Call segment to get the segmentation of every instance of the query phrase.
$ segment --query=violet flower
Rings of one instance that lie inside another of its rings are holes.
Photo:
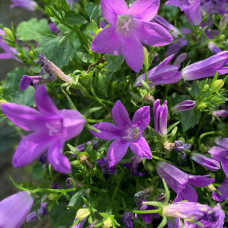
[[[160,0],[136,0],[128,9],[128,6],[124,0],[101,0],[101,9],[105,19],[110,25],[110,26],[101,31],[93,40],[91,46],[92,51],[100,53],[117,54],[121,53],[124,57],[127,63],[132,70],[138,72],[142,69],[144,55],[143,46],[141,42],[147,45],[152,46],[163,46],[169,44],[173,40],[172,37],[165,28],[158,24],[153,22],[150,22],[156,14],[159,8]]]
[[[216,110],[218,111],[213,111],[213,116],[218,117],[228,117],[228,111],[224,110]]]
[[[157,168],[157,172],[160,177],[165,179],[166,183],[177,193],[177,195],[173,202],[177,202],[183,200],[187,200],[191,202],[196,202],[198,198],[197,194],[195,190],[191,185],[193,185],[199,187],[203,187],[208,185],[214,182],[214,178],[209,178],[209,175],[202,175],[204,176],[196,175],[191,175],[184,172],[172,165],[166,162],[162,162],[158,164]]]
[[[83,129],[85,122],[86,122],[80,113],[76,111],[63,109],[64,110],[58,110],[50,98],[44,85],[40,85],[35,92],[35,99],[38,110],[18,104],[10,103],[5,103],[1,105],[2,112],[15,124],[19,127],[27,131],[34,131],[32,133],[22,139],[17,148],[12,161],[15,168],[27,165],[33,161],[43,153],[48,148],[47,158],[49,162],[55,170],[61,173],[68,173],[72,170],[70,164],[67,158],[62,152],[64,146],[64,142],[80,134]]]
[[[169,0],[165,3],[168,5],[173,5],[179,7],[185,14],[189,22],[194,25],[198,25],[201,23],[202,17],[200,9],[200,0]]]
[[[25,220],[27,215],[31,209],[33,204],[33,199],[30,194],[30,193],[25,191],[23,192],[19,192],[8,197],[0,201],[0,227],[3,228],[20,228],[23,224]]]
[[[151,159],[152,157],[150,148],[147,142],[143,136],[144,131],[147,127],[150,121],[150,106],[145,106],[137,110],[134,115],[132,121],[130,119],[127,111],[119,99],[114,105],[112,109],[112,116],[114,121],[116,125],[111,123],[103,122],[94,125],[92,126],[96,128],[101,132],[99,133],[92,131],[90,131],[92,135],[103,140],[114,140],[109,147],[107,153],[106,158],[108,162],[108,166],[109,168],[113,166],[119,162],[123,157],[127,151],[129,147],[135,155],[142,158]]]
[[[32,86],[35,88],[37,88],[39,82],[42,82],[46,79],[42,78],[44,77],[39,75],[35,76],[31,76],[23,75],[23,76],[19,85],[20,90],[23,91],[31,85]]]
[[[165,84],[171,84],[176,83],[181,80],[181,73],[178,71],[179,67],[180,66],[172,65],[167,65],[171,60],[174,56],[173,54],[165,59],[157,66],[147,72],[148,76],[148,81],[153,83],[149,83],[149,87],[150,86]],[[142,84],[140,80],[141,79],[145,81],[145,74],[143,74],[139,76],[136,81],[135,86],[142,86]]]
[[[212,199],[216,201],[221,202],[227,200],[228,200],[228,178],[226,177],[220,187],[217,188],[217,190],[222,194],[218,194],[215,190],[212,194]]]
[[[93,148],[97,147],[98,143],[98,140],[93,140],[89,141],[85,143],[79,145],[74,149],[76,149],[80,152],[84,152],[85,150],[85,145],[90,145],[92,143]]]
[[[217,47],[215,43],[211,41],[209,41],[208,44],[208,48],[215,54],[219,53],[220,51],[221,53],[221,49]]]
[[[133,176],[143,176],[146,174],[144,173],[139,173],[138,171],[138,167],[141,162],[142,162],[143,158],[137,157],[139,156],[134,156],[131,160],[131,162],[125,163],[124,162],[123,166],[129,168]]]
[[[102,170],[104,174],[107,172],[109,172],[110,175],[112,175],[116,173],[117,169],[115,166],[109,167],[109,163],[107,159],[108,158],[101,158],[103,159],[98,159],[97,162],[98,165],[101,166]]]
[[[129,212],[124,212],[124,213],[122,218],[123,222],[125,228],[133,228],[133,213]]]
[[[29,223],[37,219],[39,217],[37,216],[46,215],[48,214],[47,208],[46,210],[47,204],[47,202],[43,202],[45,203],[42,203],[40,207],[37,211],[32,211],[34,212],[29,213],[26,219],[26,222]]]
[[[23,8],[30,11],[34,11],[35,10],[37,5],[35,1],[31,0],[11,0],[12,4],[11,3],[10,8],[17,7]]]
[[[160,99],[157,99],[154,103],[153,107],[154,121],[155,126],[155,130],[159,135],[163,136],[167,134],[167,120],[168,112],[167,101],[164,102],[163,105],[160,105]]]
[[[204,60],[191,64],[183,69],[182,71],[182,75],[185,80],[194,80],[209,77],[214,76],[218,70],[219,75],[225,74],[228,73],[228,67],[224,67],[228,62],[228,51],[223,51],[210,57]]]
[[[193,153],[192,156],[192,160],[212,171],[216,171],[220,169],[220,165],[219,162],[213,159],[201,154],[195,153]]]
[[[14,59],[18,61],[20,61],[15,55],[19,54],[18,53],[15,48],[11,47],[6,43],[5,42],[3,38],[5,36],[5,32],[1,29],[0,30],[0,47],[4,52],[5,53],[0,53],[0,59]]]
[[[52,22],[53,23],[49,23],[48,25],[50,29],[51,32],[55,33],[59,33],[60,31],[57,26],[56,23]]]
[[[228,176],[228,138],[217,138],[215,141],[215,143],[218,145],[213,147],[208,151],[212,156],[213,158],[221,163],[223,170],[227,178]]]
[[[196,105],[196,101],[190,100],[186,100],[177,104],[172,108],[174,112],[181,112],[190,110],[194,109]]]

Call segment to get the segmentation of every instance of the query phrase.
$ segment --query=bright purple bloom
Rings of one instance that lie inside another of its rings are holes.
[[[213,159],[201,154],[195,153],[193,153],[192,156],[192,160],[212,171],[216,171],[220,169],[220,165],[219,162]]]
[[[124,162],[123,166],[129,168],[133,176],[143,176],[146,174],[144,173],[139,173],[138,171],[138,167],[141,162],[142,162],[143,158],[137,157],[139,156],[134,156],[131,160],[131,162],[125,163]]]
[[[167,65],[171,60],[174,56],[173,54],[165,59],[157,66],[147,72],[148,76],[148,81],[150,81],[153,83],[149,83],[149,87],[150,86],[165,84],[171,84],[176,83],[181,80],[181,73],[178,71],[179,67],[180,66],[172,65]],[[141,79],[145,81],[145,74],[141,74],[137,79],[135,86],[142,86],[142,84],[140,80]]]
[[[217,138],[215,141],[215,143],[218,145],[213,147],[208,151],[212,156],[213,158],[221,163],[223,170],[224,171],[226,176],[228,177],[228,138]]]
[[[228,117],[228,111],[224,110],[216,110],[218,111],[213,111],[213,116],[218,117]]]
[[[10,0],[12,1],[12,5],[11,3],[10,8],[17,7],[23,8],[30,11],[34,11],[35,10],[37,5],[35,1],[31,0]]]
[[[142,69],[144,55],[142,42],[143,43],[150,46],[163,46],[168,44],[172,41],[172,37],[167,31],[167,30],[160,25],[154,22],[150,22],[156,14],[159,8],[160,0],[136,0],[128,9],[128,6],[124,0],[101,0],[101,9],[105,19],[110,25],[109,27],[104,29],[96,36],[92,42],[91,46],[91,50],[95,52],[112,54],[117,53],[123,55],[127,63],[132,70],[138,72]]]
[[[155,126],[155,130],[159,135],[163,136],[167,134],[167,120],[168,112],[167,101],[164,102],[163,105],[160,105],[160,99],[157,99],[154,103],[153,107],[154,121]]]
[[[160,162],[162,163],[159,163],[157,168],[157,172],[161,178],[164,178],[166,182],[177,194],[176,199],[175,197],[174,202],[177,202],[183,200],[187,200],[191,202],[196,202],[198,198],[197,194],[195,190],[191,185],[202,187],[206,186],[214,182],[214,178],[209,178],[208,179],[209,175],[202,175],[204,176],[196,175],[191,175],[184,172],[174,166],[170,164],[165,162]]]
[[[172,5],[179,7],[185,14],[189,22],[194,25],[199,25],[202,19],[202,17],[200,9],[200,0],[168,0],[165,4]]]
[[[184,101],[179,103],[174,106],[173,109],[174,112],[181,112],[190,110],[194,109],[196,105],[196,101],[190,100],[186,100]]]
[[[50,98],[44,85],[40,85],[35,92],[35,99],[38,110],[18,104],[10,103],[5,103],[1,105],[2,112],[15,124],[19,127],[27,131],[33,131],[33,132],[21,140],[13,157],[13,167],[19,167],[24,166],[32,162],[38,157],[47,149],[48,149],[47,157],[49,162],[55,170],[61,173],[68,173],[72,170],[70,164],[67,158],[62,152],[64,146],[64,142],[80,134],[84,127],[85,121],[81,114],[79,112],[72,110],[58,110]]]
[[[226,177],[220,187],[217,188],[217,190],[222,194],[218,194],[215,190],[212,194],[212,199],[216,201],[221,202],[227,200],[228,200],[228,178]]]
[[[5,42],[3,38],[5,36],[5,32],[1,29],[0,30],[0,47],[4,52],[5,53],[0,53],[0,59],[14,59],[18,61],[20,61],[15,55],[19,54],[18,53],[15,48],[11,47],[6,43]]]
[[[80,152],[84,152],[85,150],[85,145],[90,145],[92,143],[93,148],[97,147],[98,143],[98,140],[92,140],[90,141],[89,141],[85,143],[79,145],[75,148]]]
[[[46,210],[47,204],[47,202],[43,202],[45,203],[42,203],[40,207],[37,211],[32,211],[34,212],[29,213],[26,219],[26,222],[29,223],[37,219],[39,214],[39,216],[43,215],[47,215],[48,213],[47,208]]]
[[[0,227],[3,228],[20,228],[23,224],[25,220],[27,215],[31,209],[33,204],[33,199],[30,194],[31,193],[24,191],[26,192],[19,192],[8,197],[0,201]]]
[[[36,76],[31,76],[23,75],[23,76],[19,85],[20,90],[23,91],[31,85],[32,86],[35,88],[38,86],[38,83],[44,81],[44,80],[43,76],[38,75]]]
[[[51,32],[55,33],[59,33],[60,31],[57,27],[56,23],[52,22],[53,23],[49,23],[48,25],[50,29]]]
[[[116,173],[117,169],[115,166],[109,167],[109,163],[107,159],[108,158],[101,158],[103,159],[98,159],[97,162],[98,165],[101,166],[102,170],[104,174],[107,172],[109,172],[110,175],[114,175],[112,174]]]
[[[124,212],[122,220],[123,220],[124,227],[127,228],[133,228],[133,213],[129,212]]]
[[[90,131],[92,135],[103,140],[114,140],[109,147],[107,153],[106,158],[108,162],[108,166],[111,167],[118,163],[123,157],[127,151],[129,147],[135,155],[142,158],[151,159],[152,157],[150,148],[147,142],[143,136],[144,131],[149,124],[150,120],[150,106],[145,106],[137,110],[134,115],[132,121],[130,119],[127,111],[119,99],[114,105],[112,109],[112,117],[116,125],[111,123],[103,122],[94,125],[92,126],[96,128],[101,132],[99,133],[92,131]]]
[[[209,77],[214,76],[218,70],[219,75],[225,74],[228,73],[228,67],[224,67],[228,62],[228,51],[223,51],[210,57],[206,59],[192,64],[186,67],[182,70],[182,75],[185,80],[194,80]]]
[[[215,54],[219,53],[220,51],[221,53],[221,49],[217,47],[215,43],[211,41],[209,41],[208,44],[208,48]]]

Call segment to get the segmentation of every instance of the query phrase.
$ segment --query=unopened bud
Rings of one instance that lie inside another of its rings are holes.
[[[105,228],[113,227],[112,226],[112,222],[111,218],[106,219],[103,223]]]
[[[216,54],[222,51],[221,50],[221,49],[217,47],[217,46],[214,42],[210,41],[209,43],[208,41],[208,47],[212,52]]]
[[[146,71],[149,67],[148,57],[149,55],[148,51],[146,47],[143,47],[144,53],[144,58],[143,62],[146,69]]]
[[[90,210],[87,208],[82,208],[78,210],[76,215],[76,219],[79,219],[77,220],[81,221],[90,215]]]
[[[209,85],[207,84],[203,86],[202,92],[206,92],[209,88]]]
[[[216,191],[216,189],[213,184],[211,184],[206,187],[212,192]]]
[[[213,91],[217,92],[218,91],[223,87],[224,83],[224,82],[221,78],[220,80],[216,80],[212,88],[212,92]]]
[[[173,64],[174,65],[180,66],[187,58],[187,53],[180,53],[182,54],[178,55]]]
[[[15,41],[15,38],[13,33],[9,28],[5,27],[4,27],[3,31],[5,32],[5,37],[6,35],[7,39],[13,42]]]
[[[224,14],[221,20],[220,21],[219,26],[220,30],[224,30],[226,27],[228,23],[228,14]]]
[[[203,102],[202,102],[196,107],[201,110],[202,110],[207,107],[207,104]]]
[[[6,100],[2,99],[0,101],[0,105],[6,103],[8,103]]]

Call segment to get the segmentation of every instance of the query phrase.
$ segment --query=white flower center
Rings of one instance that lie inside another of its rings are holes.
[[[62,120],[58,120],[52,123],[46,123],[46,127],[48,128],[48,132],[49,136],[55,136],[60,134],[61,133],[62,133],[63,126],[62,124]]]
[[[124,35],[126,37],[131,30],[134,26],[134,21],[133,16],[129,15],[121,14],[123,15],[118,15],[117,22],[117,31]]]
[[[129,141],[133,141],[138,139],[140,132],[139,128],[137,127],[131,127],[127,128],[123,137],[124,140]]]

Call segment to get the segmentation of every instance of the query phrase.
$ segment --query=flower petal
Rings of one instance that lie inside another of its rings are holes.
[[[221,162],[222,168],[227,178],[228,176],[228,159],[224,158]]]
[[[130,8],[128,13],[135,16],[138,19],[146,21],[151,21],[155,15],[156,15],[159,8],[160,2],[160,0],[136,0],[130,7]]]
[[[133,125],[137,125],[140,129],[142,131],[144,131],[147,127],[149,125],[150,119],[150,106],[146,106],[139,108],[135,113],[133,117],[132,122]]]
[[[139,40],[133,36],[125,38],[121,42],[121,50],[124,57],[129,67],[136,72],[139,72],[141,69],[142,68],[144,55],[143,46]]]
[[[112,109],[112,117],[114,121],[119,128],[123,128],[127,126],[131,125],[131,121],[129,117],[128,113],[126,109],[120,100],[116,101]]]
[[[152,46],[163,46],[168,44],[173,41],[173,39],[171,35],[165,28],[158,24],[153,22],[148,22],[138,21],[138,36],[141,42],[142,42],[147,45]]]
[[[218,138],[220,137],[216,138],[215,143],[220,146],[226,149],[228,149],[228,138]]]
[[[35,98],[36,105],[40,112],[44,113],[53,114],[58,114],[58,110],[55,105],[52,101],[49,95],[48,95],[46,87],[43,85],[39,85],[35,91],[34,99]]]
[[[184,11],[185,14],[190,23],[194,25],[199,25],[201,22],[202,18],[202,14],[200,8],[200,4],[197,4],[197,5],[191,8]]]
[[[118,37],[115,30],[115,26],[109,26],[100,32],[93,40],[91,44],[91,49],[93,52],[102,53],[113,54],[116,50],[120,48],[121,45]]]
[[[71,166],[68,159],[63,153],[64,141],[60,139],[59,140],[55,140],[50,146],[48,150],[48,160],[51,165],[55,171],[62,173],[67,173],[71,172]]]
[[[108,166],[111,167],[118,163],[124,156],[125,155],[127,151],[129,146],[129,142],[124,142],[118,139],[114,141],[113,141],[109,147],[107,152],[107,156],[106,157],[108,162]]]
[[[211,176],[210,175],[206,175],[202,176],[198,175],[188,175],[189,183],[192,185],[199,187],[203,187],[213,183],[216,180],[212,178],[208,178]]]
[[[49,143],[53,140],[53,137],[50,137],[46,134],[40,133],[33,133],[23,138],[20,142],[14,154],[12,162],[15,168],[24,166],[30,163],[36,159],[40,154],[44,152],[44,150],[48,147]]]
[[[196,191],[191,185],[187,184],[183,190],[179,193],[178,194],[176,198],[175,198],[173,202],[179,202],[177,201],[187,200],[191,202],[197,202],[198,198]]]
[[[116,139],[120,137],[120,131],[118,127],[111,123],[105,122],[101,122],[94,125],[92,126],[94,127],[100,131],[100,133],[90,130],[90,133],[94,136],[100,139],[105,140],[112,140]]]
[[[86,122],[86,121],[78,111],[72,110],[66,110],[64,109],[59,111],[59,115],[62,116],[63,121],[64,135],[64,139],[67,140],[68,140],[80,134],[82,131]]]
[[[117,19],[117,15],[122,14],[126,14],[128,11],[128,6],[124,0],[102,0],[100,1],[101,9],[102,13],[107,22],[109,22],[111,24],[115,24]]]
[[[130,142],[130,148],[134,154],[141,158],[152,159],[152,156],[150,148],[146,140],[142,135],[137,141],[138,142]]]

